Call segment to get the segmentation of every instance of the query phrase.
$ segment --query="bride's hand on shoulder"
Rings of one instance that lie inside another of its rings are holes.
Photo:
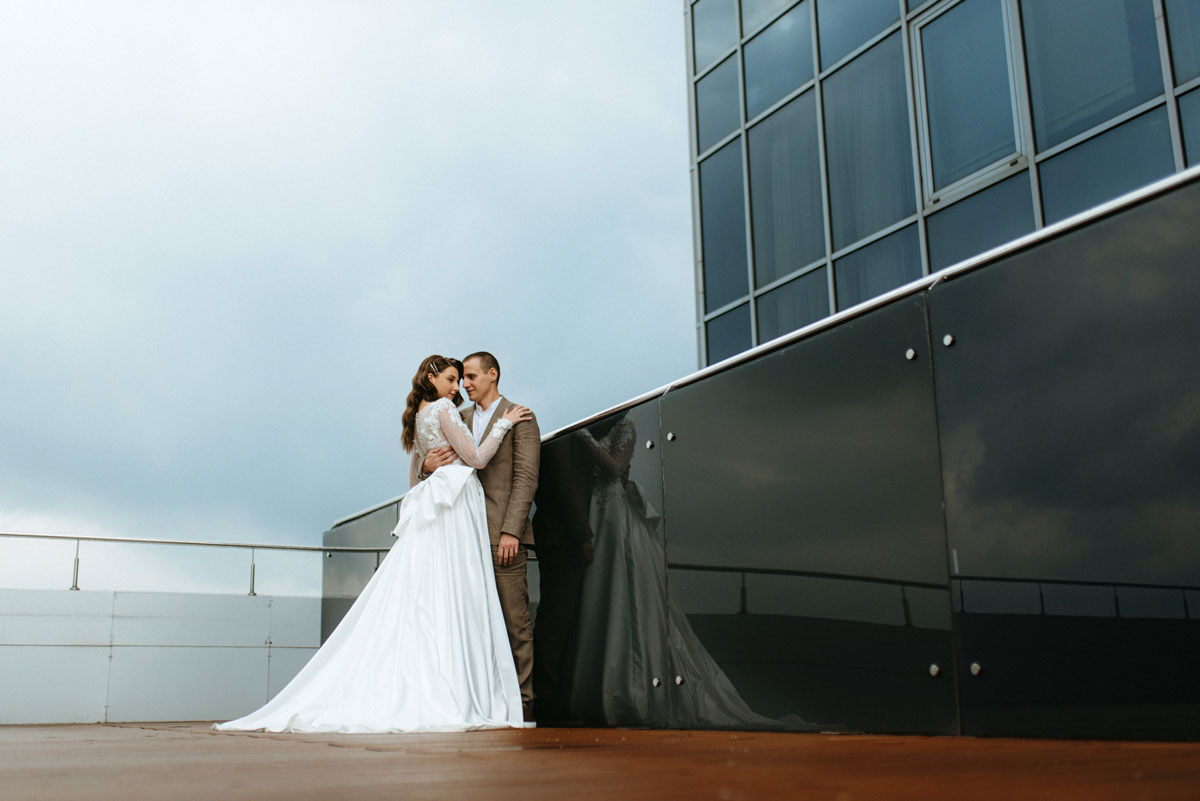
[[[532,419],[532,412],[526,407],[518,405],[514,405],[503,414],[503,418],[513,424],[526,421]]]

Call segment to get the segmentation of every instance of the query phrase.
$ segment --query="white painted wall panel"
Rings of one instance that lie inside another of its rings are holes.
[[[315,647],[320,645],[321,598],[275,597],[271,599],[270,620],[270,641],[273,646],[294,647]]]
[[[262,705],[267,684],[267,648],[168,647],[114,646],[109,687],[109,721],[161,721],[230,719],[246,714]]]
[[[263,699],[263,703],[272,698],[303,668],[317,651],[317,647],[303,648],[286,648],[272,647],[270,651],[269,680],[268,694]]]
[[[2,589],[0,593],[0,724],[233,719],[259,707],[289,682],[318,649],[320,634],[321,598],[202,594]]]
[[[0,724],[77,723],[100,722],[105,720],[105,703],[109,665],[109,647],[103,646],[0,645]]]
[[[55,590],[0,589],[0,645],[90,645],[107,646],[111,640],[113,597],[111,593]]]
[[[270,631],[270,599],[263,596],[117,592],[114,610],[113,645],[232,646],[266,646]]]

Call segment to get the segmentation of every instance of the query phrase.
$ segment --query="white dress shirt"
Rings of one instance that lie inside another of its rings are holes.
[[[475,409],[472,420],[472,431],[477,448],[482,441],[485,432],[503,396],[498,396],[489,408],[485,410],[476,402]]]

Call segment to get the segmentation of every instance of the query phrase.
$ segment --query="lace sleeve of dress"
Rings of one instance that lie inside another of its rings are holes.
[[[477,450],[473,436],[451,404],[447,402],[437,413],[442,432],[453,449],[464,462],[475,469],[483,469],[496,452],[505,434],[513,425],[503,418],[495,421],[490,434]]]
[[[627,473],[633,457],[636,435],[636,429],[631,421],[623,419],[616,424],[611,434],[611,442],[609,446],[609,451],[622,473]]]
[[[415,487],[419,481],[419,475],[423,460],[423,456],[419,448],[414,447],[410,460],[409,473],[409,488]]]

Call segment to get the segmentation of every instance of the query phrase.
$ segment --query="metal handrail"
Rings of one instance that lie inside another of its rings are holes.
[[[77,535],[34,533],[0,532],[0,537],[110,542],[126,544],[155,544],[271,550],[313,551],[336,552],[382,552],[390,550],[391,545],[378,547],[356,546],[314,546],[228,542],[216,541],[182,540],[144,538],[109,537],[94,535]]]
[[[257,550],[282,551],[319,552],[331,557],[333,553],[376,553],[376,567],[378,567],[382,553],[389,551],[391,546],[313,546],[190,540],[179,540],[155,538],[138,538],[91,535],[76,535],[18,532],[0,532],[0,537],[39,540],[53,540],[74,541],[76,545],[71,590],[76,592],[80,589],[78,584],[80,560],[80,545],[82,541],[122,544],[143,544],[219,548],[249,549],[251,553],[249,596],[256,596],[256,563],[255,558]]]

